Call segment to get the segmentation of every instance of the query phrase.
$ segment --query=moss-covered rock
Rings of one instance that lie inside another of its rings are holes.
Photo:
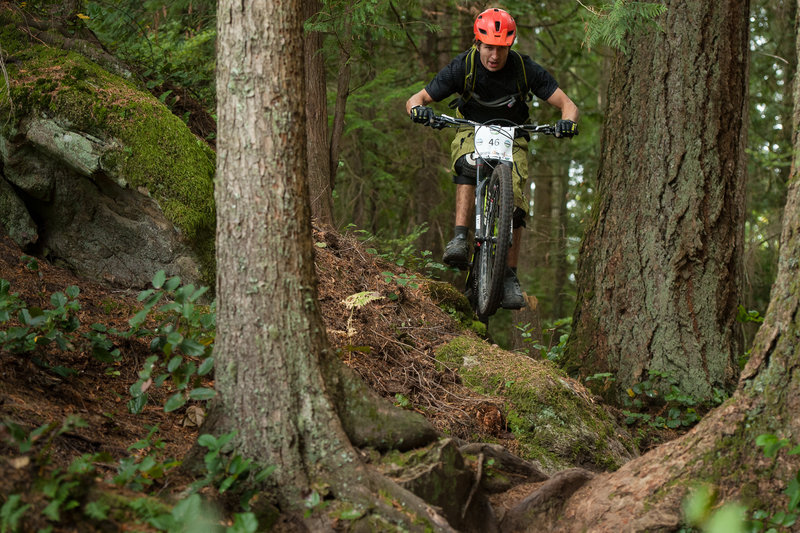
[[[169,226],[158,230],[174,234],[177,241],[187,246],[194,258],[202,281],[211,285],[214,277],[214,251],[215,211],[213,193],[215,154],[203,141],[195,137],[181,120],[175,116],[158,100],[132,82],[102,68],[82,54],[47,45],[20,30],[25,27],[18,12],[5,4],[0,9],[0,41],[7,56],[6,65],[9,85],[0,77],[0,135],[4,140],[3,160],[6,168],[15,168],[13,158],[32,147],[39,156],[71,171],[67,187],[79,177],[102,189],[115,186],[153,200]],[[39,236],[50,253],[60,255],[47,240],[47,229],[56,229],[53,224],[39,223]],[[47,211],[38,204],[27,202],[30,211],[35,211],[34,220]],[[139,253],[147,255],[147,246],[139,242]],[[26,158],[24,166],[31,167],[30,158]],[[116,200],[126,196],[117,193]]]
[[[592,396],[582,385],[566,376],[550,362],[534,360],[524,355],[506,351],[474,338],[464,336],[454,339],[437,350],[437,360],[456,368],[466,385],[479,392],[505,398],[505,413],[509,428],[520,442],[520,455],[525,459],[539,462],[545,472],[552,473],[563,468],[578,466],[596,471],[616,469],[636,454],[635,446],[630,436],[609,414],[592,400]]]

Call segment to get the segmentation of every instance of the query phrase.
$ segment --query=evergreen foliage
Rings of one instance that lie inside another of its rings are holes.
[[[592,15],[586,19],[586,31],[585,44],[590,49],[598,44],[603,44],[627,53],[627,48],[625,43],[626,37],[630,34],[658,27],[655,19],[667,10],[665,5],[658,3],[650,3],[625,0],[615,0],[609,4],[604,4],[598,8],[585,5],[578,0]]]
[[[136,67],[150,89],[169,83],[189,90],[211,111],[215,105],[215,82],[216,2],[209,0],[178,0],[167,3],[155,0],[142,1],[128,0],[92,0],[87,3],[87,24],[114,53]]]

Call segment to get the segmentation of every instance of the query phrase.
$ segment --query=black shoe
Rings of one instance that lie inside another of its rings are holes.
[[[466,237],[457,235],[457,236],[450,240],[446,246],[443,256],[443,262],[450,266],[458,268],[461,270],[466,270],[468,266],[468,260],[469,246]]]
[[[503,285],[503,298],[501,302],[501,307],[505,309],[512,309],[514,310],[523,308],[525,305],[525,300],[516,274],[510,269],[506,269],[506,273]]]

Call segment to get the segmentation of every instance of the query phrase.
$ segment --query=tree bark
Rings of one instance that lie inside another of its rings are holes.
[[[565,288],[567,284],[568,264],[567,259],[568,221],[569,217],[567,203],[569,183],[569,172],[567,167],[558,177],[557,183],[557,193],[558,205],[554,238],[554,255],[555,273],[553,287],[552,319],[556,320],[561,318],[572,309],[572,302],[566,303],[567,292]]]
[[[289,2],[243,7],[235,2],[220,2],[218,28],[218,110],[219,124],[217,205],[218,213],[217,259],[218,317],[219,328],[215,353],[218,372],[216,384],[222,399],[220,406],[239,433],[238,441],[241,454],[279,465],[275,480],[297,499],[301,490],[309,485],[312,473],[306,469],[306,460],[317,451],[315,439],[305,440],[305,432],[327,426],[325,421],[336,418],[326,396],[308,392],[325,390],[316,357],[326,349],[324,336],[312,333],[324,331],[315,305],[311,265],[307,258],[312,257],[304,175],[306,165],[303,138],[305,123],[301,97],[303,90],[302,29],[299,13]],[[352,460],[347,440],[339,426],[320,436],[325,447],[337,450]],[[287,80],[293,80],[293,91],[286,91]],[[267,400],[263,403],[251,401],[254,395]],[[282,52],[272,55],[268,52],[283,47]]]
[[[796,414],[800,408],[800,353],[797,349],[797,340],[800,335],[800,238],[800,141],[800,82],[794,80],[793,159],[783,223],[778,271],[764,323],[757,334],[749,362],[740,376],[737,390],[731,399],[708,415],[688,433],[625,465],[615,473],[597,475],[570,496],[554,498],[527,515],[527,531],[671,531],[686,525],[680,506],[693,486],[705,484],[717,495],[713,508],[735,501],[765,512],[768,517],[786,509],[788,499],[783,492],[800,471],[800,455],[787,453],[798,441],[800,418]],[[786,440],[786,444],[774,458],[767,458],[755,439],[764,433]],[[800,43],[798,39],[797,53],[800,58]]]
[[[350,26],[348,24],[344,33],[340,51],[337,87],[331,136],[329,158],[331,188],[335,187],[336,175],[338,168],[342,137],[344,129],[346,105],[349,94],[349,87],[351,75],[351,68],[350,64],[351,54],[350,44],[347,40],[352,38]]]
[[[320,32],[313,31],[304,33],[305,80],[306,86],[306,139],[309,185],[312,215],[322,224],[334,226],[332,193],[333,185],[330,163],[330,147],[328,133],[326,78],[326,72],[322,50],[322,36]],[[306,21],[321,10],[323,4],[318,0],[309,0],[303,3],[303,16]]]
[[[683,392],[701,400],[711,398],[716,388],[730,390],[736,384],[737,358],[744,349],[734,321],[741,298],[740,281],[743,239],[749,0],[672,2],[660,22],[663,30],[631,39],[629,55],[617,56],[609,89],[609,105],[603,138],[603,157],[598,177],[597,198],[581,249],[577,278],[578,296],[567,360],[568,371],[586,376],[601,372],[616,373],[617,394],[657,372],[671,376]]]
[[[302,21],[301,0],[251,3],[221,0],[218,5],[218,181],[215,193],[218,212],[217,249],[217,334],[214,353],[216,365],[215,377],[219,400],[214,404],[205,432],[218,433],[235,430],[234,451],[261,464],[278,467],[269,481],[282,511],[299,511],[313,484],[330,486],[330,496],[369,506],[375,513],[418,530],[423,526],[409,523],[413,519],[375,497],[382,492],[402,503],[432,529],[449,531],[448,523],[416,497],[364,467],[342,426],[334,398],[357,398],[339,407],[343,411],[367,410],[373,399],[365,391],[365,386],[343,371],[341,362],[332,355],[317,303],[306,171]],[[378,409],[382,421],[410,418],[400,410]],[[331,524],[311,528],[331,529]],[[361,420],[367,427],[376,421]]]

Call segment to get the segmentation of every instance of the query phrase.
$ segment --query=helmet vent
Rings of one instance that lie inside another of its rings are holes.
[[[500,31],[500,21],[495,21],[495,31],[498,32]]]

